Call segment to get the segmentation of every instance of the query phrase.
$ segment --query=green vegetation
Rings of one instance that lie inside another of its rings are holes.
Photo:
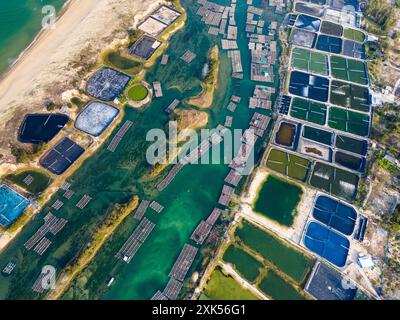
[[[129,42],[127,48],[130,48],[144,33],[144,32],[138,29],[130,29],[129,31],[128,29],[128,34]]]
[[[390,104],[386,104],[381,108],[377,108],[374,113],[373,122],[371,128],[371,137],[375,140],[381,145],[385,147],[386,150],[396,158],[400,158],[400,148],[398,142],[400,138],[400,117],[398,109],[395,105]]]
[[[136,84],[138,85],[135,85],[128,90],[128,98],[133,101],[140,101],[144,100],[147,96],[148,95],[148,91],[147,88],[140,84]]]
[[[394,25],[396,21],[396,17],[394,13],[393,9],[391,5],[388,1],[384,0],[375,0],[373,1],[368,1],[365,12],[367,16],[380,26],[386,32],[390,30]]]
[[[21,187],[30,193],[37,195],[41,193],[51,184],[52,180],[48,175],[42,172],[33,170],[23,171],[18,173],[7,175],[4,179]],[[33,179],[32,183],[28,185],[23,180],[30,175]]]
[[[201,296],[200,295],[200,300],[259,300],[256,296],[246,289],[244,288],[230,276],[225,275],[220,268],[216,268],[213,272]]]
[[[290,284],[286,282],[275,273],[271,270],[268,271],[260,283],[259,287],[264,293],[270,297],[275,300],[305,300],[305,298],[296,291]]]
[[[293,224],[294,218],[297,212],[296,208],[300,200],[303,193],[301,187],[278,178],[272,175],[269,175],[259,191],[257,198],[254,204],[254,211],[274,220],[280,224],[286,226],[290,226]]]
[[[298,283],[302,283],[310,269],[311,265],[311,259],[307,257],[301,252],[282,240],[279,240],[274,236],[266,231],[262,230],[254,225],[246,221],[243,221],[242,226],[237,229],[235,234],[240,240],[246,246],[258,253],[267,260]]]
[[[82,100],[78,97],[73,97],[70,99],[71,103],[72,103],[78,107],[78,109],[81,109],[86,103],[86,102]]]
[[[250,282],[254,282],[259,274],[260,269],[264,266],[252,256],[240,248],[234,245],[230,245],[224,254],[223,259],[226,263],[231,263],[236,270],[247,280]]]
[[[16,158],[16,162],[19,163],[25,163],[33,160],[44,150],[45,146],[45,144],[37,144],[33,145],[31,150],[26,150],[26,149],[14,146],[11,147],[11,154]]]

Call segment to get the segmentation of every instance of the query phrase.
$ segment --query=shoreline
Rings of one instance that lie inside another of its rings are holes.
[[[6,78],[24,59],[37,44],[42,38],[49,29],[42,27],[38,32],[30,43],[21,51],[17,57],[4,71],[0,73],[0,85],[2,80]],[[57,23],[68,10],[68,9],[73,3],[79,0],[66,0],[62,7],[56,15],[56,19],[55,23]]]
[[[52,197],[62,182],[72,176],[84,163],[87,160],[103,146],[105,141],[109,138],[114,130],[121,122],[125,115],[125,108],[130,107],[125,104],[119,106],[120,112],[118,117],[100,137],[94,140],[95,141],[88,149],[84,156],[76,163],[72,166],[63,174],[55,177],[53,183],[43,194],[43,204],[38,208],[36,208],[26,217],[27,221],[16,229],[11,232],[7,232],[7,229],[0,238],[0,252],[4,250],[8,245],[35,216],[41,211],[43,207]],[[36,169],[37,167],[37,160],[42,154],[41,152],[36,158],[26,163],[14,164],[6,162],[0,165],[0,172],[2,175],[14,169],[14,170],[22,167]],[[186,13],[183,9],[183,20],[178,24],[166,29],[163,35],[168,39],[176,32],[185,25],[186,17]],[[25,58],[29,55],[35,47],[35,45],[41,44],[41,40],[45,37],[51,29],[45,29],[37,37],[36,43],[28,49],[26,51]],[[155,4],[161,5],[164,1],[158,1],[142,12],[135,13],[135,19],[139,17],[140,19],[149,15]],[[63,7],[63,15],[58,18],[60,19],[66,13],[72,4],[78,3],[78,0],[69,0]],[[57,140],[57,136],[51,142],[47,144],[45,150],[50,149]],[[112,44],[108,44],[104,49],[96,55],[97,59],[105,49],[106,50]],[[10,74],[19,64],[14,64],[13,70],[9,70]],[[73,132],[77,136],[81,136],[81,132]],[[21,58],[19,62],[22,63],[25,59]],[[160,55],[168,46],[165,46],[164,50],[159,53]],[[146,67],[142,71],[146,72]],[[94,67],[97,71],[98,66]],[[0,85],[2,84],[2,80],[0,80]]]

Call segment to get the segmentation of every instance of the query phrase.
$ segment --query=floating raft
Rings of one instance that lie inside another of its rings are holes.
[[[256,85],[255,89],[254,90],[253,97],[263,99],[269,99],[271,98],[271,94],[275,93],[275,88],[270,87],[261,85]]]
[[[161,191],[165,189],[173,180],[175,177],[182,169],[186,163],[183,161],[179,161],[169,172],[167,176],[157,185],[157,190]]]
[[[47,240],[43,240],[48,233],[55,235],[62,230],[68,221],[62,218],[56,218],[53,214],[49,212],[44,218],[44,224],[38,229],[24,245],[27,250],[31,250],[35,246],[35,251],[39,253],[39,254],[43,254],[47,249],[51,243],[46,246]],[[44,247],[44,251],[42,251]]]
[[[248,160],[252,153],[253,149],[253,145],[243,142],[239,148],[239,150],[237,154],[234,159],[233,159],[229,165],[230,168],[235,170],[239,173],[243,174],[243,170],[247,167]],[[256,138],[258,138],[257,135]]]
[[[215,208],[209,216],[206,221],[202,220],[191,235],[191,240],[193,240],[198,245],[202,245],[203,243],[210,233],[212,228],[219,217],[222,211],[221,209],[217,208]]]
[[[221,124],[218,124],[217,128],[216,128],[221,134],[225,134],[223,133],[227,131],[225,130],[228,130],[228,128],[227,128]]]
[[[163,211],[164,207],[165,206],[163,206],[157,202],[156,201],[152,201],[150,204],[150,208],[154,210],[155,212],[160,213]]]
[[[235,111],[237,107],[236,103],[235,103],[231,101],[228,105],[227,108],[229,111],[233,112]]]
[[[180,254],[178,258],[175,262],[170,273],[169,274],[170,277],[180,281],[183,281],[193,262],[198,250],[199,249],[189,244],[185,244],[183,249]]]
[[[207,152],[208,152],[211,146],[211,145],[208,139],[202,141],[199,146],[188,155],[185,158],[185,160],[192,164],[194,164]]]
[[[228,26],[227,35],[227,39],[232,40],[236,40],[237,38],[237,32],[238,30],[236,26],[230,26],[232,25]]]
[[[255,112],[253,115],[252,119],[251,119],[249,124],[254,127],[259,128],[263,130],[266,130],[270,122],[271,118],[268,116]]]
[[[220,133],[219,132],[217,133],[218,132],[213,132],[210,137],[209,140],[210,141],[212,145],[217,145],[223,141],[223,138],[222,138]]]
[[[174,99],[171,104],[167,107],[165,111],[168,113],[170,113],[179,105],[180,101],[181,100],[175,99]]]
[[[65,191],[69,189],[71,185],[71,184],[65,181],[61,186],[60,188],[61,190],[65,190]]]
[[[224,206],[228,206],[233,196],[235,190],[233,187],[226,185],[224,185],[223,188],[221,195],[219,199],[218,203]]]
[[[243,176],[235,171],[236,170],[231,169],[230,171],[224,180],[224,182],[228,183],[236,187],[237,187],[241,180]]]
[[[8,262],[8,264],[3,268],[2,273],[7,274],[5,275],[10,275],[16,266],[17,265],[13,262]]]
[[[251,24],[247,24],[245,30],[247,33],[251,33],[255,32],[256,26]]]
[[[239,50],[231,50],[233,51],[228,51],[228,56],[231,60],[233,73],[242,73],[243,71],[243,69],[241,61],[241,54]]]
[[[249,128],[250,129],[246,129],[241,138],[241,141],[251,146],[254,146],[258,137],[257,136],[254,131]]]
[[[247,12],[251,13],[255,15],[261,16],[263,13],[263,9],[259,8],[257,8],[251,5],[251,6],[248,7]]]
[[[117,253],[116,258],[120,259],[127,263],[129,263],[154,228],[155,224],[146,218],[144,218],[136,228],[128,239]]]
[[[270,100],[258,98],[251,97],[249,101],[249,108],[252,109],[258,108],[261,109],[271,109],[272,105],[272,103]]]
[[[265,131],[265,130],[252,126],[250,126],[249,129],[253,131],[256,136],[261,137],[264,135]]]
[[[92,199],[91,197],[85,194],[79,201],[76,205],[79,209],[84,209],[89,203]]]
[[[228,21],[227,19],[222,19],[220,25],[219,30],[219,34],[224,35],[225,33],[226,28]]]
[[[152,300],[160,300],[158,301],[168,300],[168,299],[159,289],[153,296],[151,299]]]
[[[48,239],[45,237],[44,236],[36,246],[35,245],[34,251],[40,255],[40,256],[48,249],[52,242]]]
[[[238,49],[238,45],[236,41],[233,40],[221,39],[221,45],[223,50],[231,50]]]
[[[150,203],[150,201],[146,200],[142,200],[137,209],[134,215],[134,218],[141,220],[148,208]]]
[[[218,208],[214,208],[213,210],[207,219],[206,222],[211,225],[214,225],[216,221],[217,221],[220,216],[222,212],[222,210]]]
[[[56,223],[51,226],[49,230],[51,234],[56,235],[64,228],[68,221],[69,220],[63,219],[65,218],[60,218]]]
[[[173,278],[171,278],[167,284],[163,292],[163,295],[171,300],[176,300],[181,290],[183,285],[182,282],[179,281]]]
[[[215,27],[210,27],[208,31],[208,34],[216,36],[218,36],[219,32],[219,28]]]
[[[162,57],[161,62],[160,61],[161,65],[166,65],[168,63],[169,59],[169,55],[164,54]]]
[[[119,130],[114,137],[108,147],[108,150],[112,152],[115,152],[116,149],[129,129],[133,124],[133,122],[129,120],[127,120]]]
[[[209,234],[212,228],[212,225],[208,224],[203,219],[196,228],[192,234],[190,238],[192,240],[198,245],[202,245]]]
[[[25,177],[23,181],[27,186],[30,186],[31,184],[34,180],[34,178],[30,175],[29,175]]]
[[[241,98],[240,96],[232,95],[231,97],[231,101],[233,101],[235,103],[239,103],[241,102]]]
[[[39,293],[43,293],[45,289],[43,287],[43,280],[46,275],[47,274],[41,273],[37,279],[36,280],[32,287],[32,290],[35,292]]]
[[[69,200],[70,199],[71,199],[74,194],[74,191],[70,190],[67,190],[63,195],[63,197]]]
[[[53,203],[52,208],[55,209],[57,212],[64,204],[62,201],[58,200],[57,200]]]
[[[155,97],[162,97],[163,95],[163,94],[160,81],[155,81],[154,83],[153,81],[153,85],[154,93]]]
[[[231,116],[226,116],[225,121],[225,126],[227,127],[231,127],[233,122],[233,117]]]
[[[189,63],[193,61],[196,57],[196,54],[189,50],[188,50],[181,56],[180,60],[181,59],[187,63]]]

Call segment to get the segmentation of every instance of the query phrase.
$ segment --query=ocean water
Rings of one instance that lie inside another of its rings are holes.
[[[8,67],[33,40],[41,29],[41,22],[44,16],[42,13],[43,6],[48,5],[53,5],[58,12],[60,10],[65,2],[65,0],[0,0],[0,73],[4,72]]]

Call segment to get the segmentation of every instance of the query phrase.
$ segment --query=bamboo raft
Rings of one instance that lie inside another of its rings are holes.
[[[148,208],[150,203],[150,201],[146,200],[142,200],[135,212],[134,217],[135,218],[139,220],[141,220]]]
[[[175,262],[169,274],[169,277],[173,278],[179,281],[184,281],[185,277],[191,266],[197,253],[198,249],[198,248],[188,244],[185,244],[184,247],[179,256]]]
[[[129,120],[127,120],[119,130],[114,137],[110,143],[108,147],[108,150],[112,152],[115,152],[116,149],[129,129],[133,124],[133,122]]]

